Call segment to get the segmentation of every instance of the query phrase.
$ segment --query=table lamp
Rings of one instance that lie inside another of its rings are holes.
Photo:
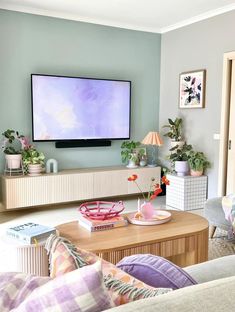
[[[155,155],[157,155],[153,152],[155,152],[154,146],[162,146],[163,144],[163,142],[158,132],[149,132],[146,136],[141,143],[145,145],[151,145],[152,149],[152,163],[147,165],[150,167],[155,167],[156,165],[156,160]]]

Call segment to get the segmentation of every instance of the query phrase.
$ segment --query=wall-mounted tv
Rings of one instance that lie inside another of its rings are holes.
[[[73,77],[35,74],[31,74],[32,101],[32,107],[33,141],[65,141],[92,140],[107,140],[130,139],[131,87],[131,82],[124,80],[116,80]]]

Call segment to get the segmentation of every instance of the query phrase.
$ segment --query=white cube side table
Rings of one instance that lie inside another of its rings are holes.
[[[199,177],[189,176],[179,176],[172,174],[168,174],[167,177],[170,181],[170,185],[167,185],[166,194],[166,205],[185,211],[190,210],[201,209],[203,208],[207,198],[207,176],[204,175]]]
[[[27,245],[4,236],[3,238],[2,236],[0,242],[2,253],[7,259],[6,259],[9,263],[5,261],[4,270],[2,269],[1,271],[9,271],[19,272],[41,276],[49,276],[49,265],[48,256],[46,251],[44,247],[45,243],[40,243],[36,246],[37,245]]]

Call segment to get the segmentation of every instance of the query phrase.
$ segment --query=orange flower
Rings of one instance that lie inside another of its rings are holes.
[[[155,190],[153,195],[154,195],[158,196],[161,192],[162,194],[162,189],[160,188],[159,188]]]
[[[162,183],[166,185],[170,185],[170,181],[165,177],[167,176],[163,176],[162,179]]]
[[[134,181],[139,177],[135,174],[131,175],[128,179],[128,181]]]

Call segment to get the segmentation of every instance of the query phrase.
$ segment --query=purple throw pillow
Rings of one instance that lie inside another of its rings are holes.
[[[116,266],[121,269],[136,278],[153,287],[168,288],[177,289],[197,284],[197,282],[185,271],[181,268],[166,259],[161,257],[148,254],[139,254],[123,258]]]

